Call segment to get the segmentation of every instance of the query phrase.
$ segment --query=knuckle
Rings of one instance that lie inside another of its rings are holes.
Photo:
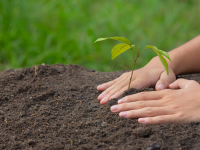
[[[146,109],[146,113],[149,115],[153,114],[152,113],[152,108],[151,107],[147,107]]]
[[[138,104],[139,108],[142,109],[140,108],[145,108],[146,104],[145,106],[145,102],[141,101],[139,101]]]
[[[176,117],[180,119],[178,120],[182,120],[185,116],[184,113],[179,112],[179,113],[176,114]]]
[[[162,107],[168,106],[169,104],[172,100],[171,98],[166,98],[162,100]]]
[[[165,94],[170,94],[174,91],[170,89],[166,89],[162,91],[164,95]]]
[[[148,122],[151,124],[152,124],[156,121],[151,117],[147,117]]]
[[[159,116],[158,119],[158,123],[164,123],[165,119],[164,116]]]
[[[185,114],[183,113],[179,113],[175,115],[175,118],[179,118],[178,119],[174,119],[174,124],[186,123],[186,119],[187,121]]]
[[[171,108],[169,109],[174,110],[176,110],[180,107],[177,105],[173,105],[169,107]]]
[[[142,92],[138,94],[140,95],[139,96],[143,99],[145,99],[147,96],[147,92]]]
[[[126,108],[126,104],[122,103],[124,104],[120,104],[119,106],[119,110],[126,110],[127,106]]]

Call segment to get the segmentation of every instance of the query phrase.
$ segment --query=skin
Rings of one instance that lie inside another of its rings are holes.
[[[169,85],[169,89],[162,90],[158,91],[148,92],[144,92],[129,96],[123,98],[118,101],[118,105],[111,106],[111,111],[115,113],[119,113],[119,117],[132,118],[139,118],[138,121],[139,123],[150,124],[176,123],[184,123],[200,121],[200,98],[199,100],[200,94],[200,85],[198,82],[191,80],[179,79]]]
[[[157,91],[145,93],[136,94],[129,97],[128,98],[129,101],[126,101],[126,96],[123,105],[128,104],[132,104],[125,109],[121,109],[121,102],[119,102],[119,111],[118,109],[119,116],[123,116],[127,118],[138,118],[139,123],[155,124],[164,123],[181,123],[195,121],[199,121],[198,114],[196,107],[200,108],[199,104],[197,105],[198,97],[199,83],[191,84],[190,81],[184,80],[180,80],[176,81],[176,75],[186,73],[200,72],[200,58],[199,60],[200,52],[200,35],[173,50],[169,52],[172,63],[167,60],[169,65],[169,75],[166,74],[165,70],[160,61],[158,57],[153,58],[147,65],[140,69],[134,71],[133,76],[131,83],[131,87],[139,89],[145,87],[155,86]],[[106,104],[110,99],[119,97],[126,89],[127,91],[131,72],[122,74],[119,78],[103,84],[97,87],[97,90],[103,91],[98,97],[102,105]],[[195,111],[193,118],[191,112],[189,113],[189,109],[188,107],[188,111],[183,111],[177,106],[179,105],[183,108],[187,108],[189,104],[191,106],[191,110]],[[180,98],[186,92],[189,96],[186,95],[184,98],[184,103],[178,103]],[[171,102],[164,102],[169,100],[169,96],[171,96]],[[190,104],[195,104],[192,100],[196,101],[195,105]],[[143,108],[139,107],[142,103]],[[141,94],[142,95],[146,95],[145,99]],[[171,90],[166,88],[172,88]],[[166,109],[163,109],[164,105]],[[126,111],[127,115],[124,115]],[[156,105],[151,105],[154,103]],[[158,121],[160,118],[160,122]],[[195,88],[191,87],[194,86]],[[113,109],[110,110],[113,111]],[[166,112],[163,111],[166,110]]]

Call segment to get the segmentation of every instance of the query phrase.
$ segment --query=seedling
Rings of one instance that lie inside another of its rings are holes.
[[[171,61],[170,57],[169,57],[168,53],[162,50],[160,50],[155,46],[150,45],[146,45],[144,49],[140,52],[139,47],[138,45],[137,53],[136,57],[134,54],[133,47],[135,47],[135,45],[132,45],[130,41],[127,38],[123,37],[108,37],[106,38],[98,38],[94,43],[101,41],[103,41],[109,39],[117,40],[123,42],[114,46],[111,52],[112,56],[111,58],[112,60],[116,58],[117,56],[126,51],[130,49],[131,49],[133,55],[134,61],[133,67],[129,83],[128,89],[130,89],[130,84],[132,79],[133,73],[135,66],[136,62],[138,58],[143,52],[145,50],[149,48],[153,50],[158,56],[165,69],[167,73],[167,75],[169,74],[168,65],[166,59],[162,56],[164,56],[170,60]]]

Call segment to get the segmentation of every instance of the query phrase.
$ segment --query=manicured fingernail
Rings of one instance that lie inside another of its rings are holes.
[[[114,112],[116,112],[118,110],[118,106],[116,105],[115,105],[111,107],[111,111]]]
[[[109,98],[112,99],[116,98],[116,95],[114,95]]]
[[[103,93],[101,93],[98,97],[98,99],[100,99],[104,98],[105,94]]]
[[[125,99],[126,98],[121,98],[123,99],[118,100],[118,104],[124,103]]]
[[[140,123],[145,123],[145,118],[139,118],[138,121]]]
[[[101,88],[102,86],[103,85],[98,85],[97,88]]]
[[[159,84],[158,88],[161,90],[165,89],[164,88],[164,85],[163,84]]]
[[[127,112],[120,112],[119,115],[121,117],[127,117]]]
[[[107,97],[105,97],[101,100],[101,104],[103,102],[105,102],[107,101]]]

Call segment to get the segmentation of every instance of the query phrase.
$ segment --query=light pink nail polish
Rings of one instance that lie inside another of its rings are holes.
[[[116,98],[116,96],[114,95],[109,98],[112,99]]]
[[[97,88],[101,88],[102,85],[98,85]]]
[[[138,121],[140,123],[145,123],[145,118],[139,118]]]
[[[118,106],[116,105],[115,105],[111,107],[111,111],[114,112],[116,112],[118,110]]]
[[[119,100],[118,99],[118,104],[124,103],[125,99],[123,98]]]
[[[123,112],[119,113],[119,116],[122,117],[127,117],[127,112]]]
[[[159,84],[158,88],[161,90],[165,89],[164,88],[164,85],[163,84]]]

